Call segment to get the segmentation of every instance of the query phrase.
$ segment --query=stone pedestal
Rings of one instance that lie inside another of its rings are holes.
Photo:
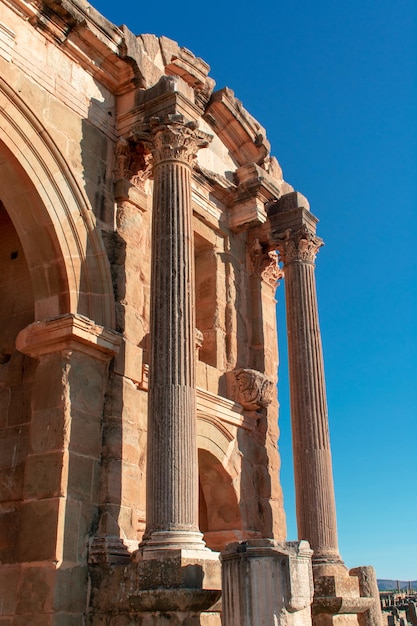
[[[161,550],[156,553],[144,552],[143,558],[139,558],[137,565],[138,590],[129,596],[129,603],[131,608],[138,611],[177,612],[193,613],[210,609],[220,599],[220,572],[218,554],[207,550],[201,555],[201,551],[169,549],[165,552]]]
[[[171,624],[178,626],[220,626],[220,610],[218,603],[221,592],[220,569],[217,553],[198,551],[168,549],[170,550],[138,553],[129,565],[117,564],[95,565],[90,568],[90,579],[91,587],[90,610],[87,622],[90,626],[101,626],[113,618],[115,623],[143,626],[164,626]]]
[[[311,604],[313,597],[313,589],[311,563],[311,551],[307,542],[278,542],[268,539],[257,539],[229,545],[221,555],[222,565],[223,611],[223,626],[277,626],[283,624],[290,626],[311,626]]]

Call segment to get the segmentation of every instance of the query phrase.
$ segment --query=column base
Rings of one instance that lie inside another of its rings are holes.
[[[178,530],[173,530],[169,531],[154,531],[146,538],[142,542],[139,549],[145,559],[149,553],[153,559],[152,555],[161,551],[169,553],[171,551],[185,550],[211,552],[204,542],[202,533],[198,531]]]

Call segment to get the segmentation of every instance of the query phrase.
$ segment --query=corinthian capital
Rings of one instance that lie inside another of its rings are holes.
[[[303,261],[312,264],[314,264],[317,253],[320,247],[324,244],[323,240],[303,226],[297,230],[287,229],[275,238],[275,242],[279,252],[280,261],[287,265],[295,261]]]
[[[191,166],[196,158],[199,149],[207,147],[213,136],[198,130],[197,122],[192,121],[186,122],[184,118],[181,114],[170,114],[159,117],[155,117],[151,118],[148,125],[139,132],[135,133],[135,137],[145,143],[151,152],[153,157],[153,166],[164,160],[176,160],[184,162]]]

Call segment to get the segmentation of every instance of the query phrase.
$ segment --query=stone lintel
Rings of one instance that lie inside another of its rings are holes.
[[[240,166],[251,163],[263,164],[270,151],[270,144],[266,138],[265,130],[244,108],[242,104],[235,96],[233,91],[227,87],[213,93],[205,112],[204,118],[231,152],[233,157]]]
[[[267,218],[264,206],[265,201],[256,194],[248,198],[242,199],[231,206],[228,215],[228,225],[231,231],[235,232],[239,232],[259,225],[265,223]]]
[[[87,317],[76,314],[66,314],[47,320],[34,322],[21,331],[18,335],[16,341],[16,346],[18,350],[32,357],[37,358],[46,354],[63,350],[73,350],[85,353],[104,361],[108,360],[118,352],[121,340],[121,336],[114,331],[105,328],[95,323]]]
[[[181,95],[187,99],[192,104],[194,94],[193,90],[181,77],[173,75],[169,76],[163,75],[156,84],[145,90],[138,90],[136,97],[136,106],[140,108],[152,108],[152,104],[166,97],[173,97]],[[169,114],[171,111],[167,111]]]
[[[256,428],[257,420],[259,416],[254,416],[253,412],[247,413],[243,413],[243,407],[234,401],[212,393],[197,387],[196,392],[196,404],[198,416],[207,416],[212,419],[217,420],[252,431]]]
[[[194,90],[194,100],[203,112],[212,92],[216,82],[208,74],[210,69],[209,65],[203,60],[195,56],[190,50],[179,46],[177,42],[164,36],[160,37],[144,33],[135,38],[124,26],[122,28],[126,35],[127,54],[140,60],[140,65],[147,67],[143,83],[143,87],[150,87],[154,85],[162,74],[179,76]],[[155,52],[150,52],[159,48],[159,53],[155,60]],[[160,60],[163,60],[164,72],[161,67]]]

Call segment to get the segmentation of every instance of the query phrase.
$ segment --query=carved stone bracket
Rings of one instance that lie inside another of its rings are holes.
[[[257,370],[240,368],[234,371],[236,401],[248,410],[254,410],[267,407],[272,402],[275,386],[274,381]]]
[[[274,289],[276,288],[279,280],[283,278],[283,271],[279,266],[279,259],[277,251],[273,250],[265,250],[258,239],[255,239],[249,251],[249,272],[251,276],[260,276],[262,280],[272,287]]]
[[[151,163],[151,154],[143,142],[136,141],[133,139],[126,139],[122,137],[118,141],[116,147],[116,164],[114,174],[115,180],[126,179],[137,188],[144,191],[146,181],[150,178],[152,170]]]
[[[279,252],[279,260],[283,262],[284,266],[296,261],[303,261],[312,264],[314,264],[317,253],[320,247],[324,245],[323,240],[310,231],[304,224],[300,229],[296,230],[287,229],[282,233],[275,237],[275,243]]]

